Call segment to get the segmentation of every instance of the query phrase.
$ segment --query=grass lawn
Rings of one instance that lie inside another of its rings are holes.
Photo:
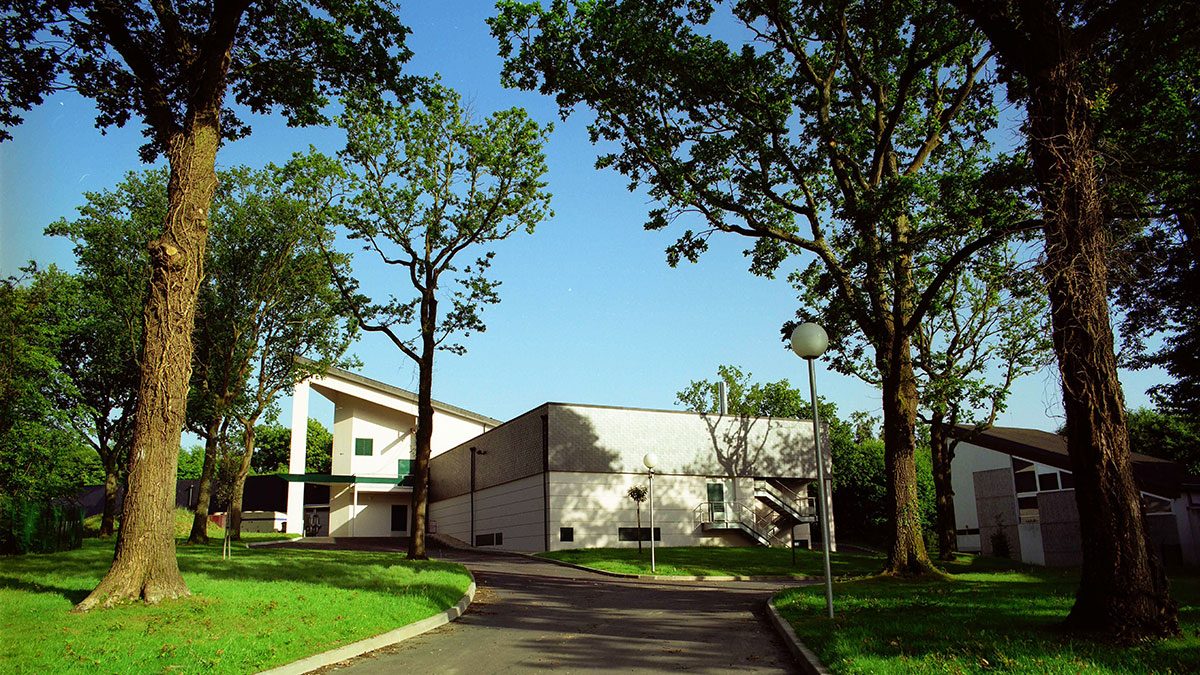
[[[754,547],[657,547],[655,551],[657,575],[718,576],[792,576],[798,578],[819,577],[823,575],[822,554],[818,551],[796,550],[796,566],[792,565],[791,551],[787,549]],[[636,548],[610,548],[561,550],[537,555],[611,572],[650,575],[650,552],[648,546],[640,554]],[[860,576],[878,572],[882,566],[881,559],[873,556],[834,554],[831,558],[831,572],[835,577]]]
[[[222,561],[220,538],[205,546],[177,546],[178,561],[193,597],[156,606],[132,605],[71,615],[70,609],[87,595],[111,565],[113,540],[87,539],[82,549],[63,553],[0,558],[0,668],[4,673],[140,673],[179,672],[252,673],[390,630],[438,613],[459,600],[471,582],[464,568],[450,563],[406,561],[397,553],[234,548],[232,559]]]
[[[1182,637],[1123,648],[1104,643],[1068,639],[1054,629],[1072,607],[1078,572],[1039,568],[1024,568],[994,571],[971,570],[968,558],[947,568],[953,576],[950,581],[904,581],[879,576],[837,583],[834,587],[835,619],[826,619],[823,586],[789,589],[775,596],[776,605],[800,637],[834,673],[1200,673],[1200,577],[1179,577],[1172,580],[1172,594],[1180,606]],[[992,564],[979,557],[976,566]]]

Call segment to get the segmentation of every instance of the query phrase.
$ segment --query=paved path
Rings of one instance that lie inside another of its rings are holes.
[[[796,672],[793,659],[765,619],[764,601],[778,589],[795,582],[649,582],[619,579],[518,556],[446,549],[430,550],[432,556],[466,565],[475,575],[479,589],[467,613],[455,622],[415,638],[320,671],[357,675],[384,673],[427,673],[477,675],[553,670],[570,673],[653,673]]]

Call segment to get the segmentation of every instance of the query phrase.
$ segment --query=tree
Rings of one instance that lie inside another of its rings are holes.
[[[32,263],[21,269],[22,275],[0,280],[0,494],[36,501],[77,495],[81,487],[95,480],[96,462],[71,426],[66,404],[75,396],[73,384],[65,374],[59,360],[62,341],[74,323],[73,308],[80,296],[79,280],[51,266],[43,271]]]
[[[5,86],[0,99],[0,125],[19,124],[19,112],[41,103],[46,92],[70,87],[97,102],[97,127],[120,126],[138,117],[149,140],[140,153],[145,161],[165,153],[169,163],[168,210],[159,235],[149,243],[152,272],[145,312],[142,367],[132,435],[128,487],[113,565],[91,594],[76,607],[80,611],[140,598],[152,603],[189,594],[174,556],[172,519],[173,485],[192,357],[192,328],[208,233],[208,213],[216,187],[215,158],[220,142],[246,135],[250,130],[225,103],[229,89],[238,103],[256,113],[279,109],[293,125],[320,123],[327,95],[341,91],[407,90],[399,65],[410,56],[402,44],[407,31],[398,21],[388,0],[302,0],[163,3],[131,0],[47,3],[36,0],[0,0],[0,31],[6,42],[0,70]]]
[[[919,525],[914,456],[918,396],[911,354],[911,338],[948,277],[972,255],[1030,226],[1012,189],[1019,166],[991,159],[985,132],[996,125],[981,35],[941,3],[913,1],[880,7],[872,3],[743,2],[735,5],[731,22],[712,22],[714,2],[555,2],[549,9],[508,2],[491,24],[506,60],[503,75],[508,85],[555,95],[564,116],[581,103],[597,114],[590,127],[593,140],[617,143],[619,150],[599,157],[598,166],[616,168],[665,205],[651,211],[647,228],[659,230],[686,213],[703,219],[703,231],[688,230],[668,251],[668,263],[697,259],[715,231],[751,237],[750,272],[772,277],[787,258],[805,251],[817,260],[792,280],[803,290],[801,320],[819,320],[830,332],[833,368],[879,383],[882,389],[892,531],[886,570],[902,575],[932,571]],[[965,242],[955,250],[934,247],[950,234]],[[933,270],[925,286],[918,284],[918,266]]]
[[[113,535],[118,484],[126,468],[141,369],[140,354],[144,310],[151,271],[146,245],[160,228],[166,213],[166,170],[129,174],[112,190],[85,194],[86,202],[75,221],[61,220],[46,227],[46,234],[66,237],[73,241],[82,292],[76,307],[78,319],[64,340],[60,359],[66,375],[72,379],[77,395],[69,407],[71,424],[97,452],[104,470],[105,501],[100,528],[101,536]]]
[[[629,498],[635,502],[637,518],[637,526],[639,534],[638,539],[639,556],[642,552],[641,522],[640,517],[640,507],[642,502],[647,501],[648,493],[645,487],[635,485],[630,487],[627,492]],[[654,535],[651,532],[651,537]]]
[[[1061,374],[1068,447],[1073,470],[1080,522],[1083,555],[1080,584],[1075,603],[1065,623],[1069,630],[1131,640],[1179,633],[1177,610],[1169,595],[1165,576],[1147,541],[1137,487],[1131,465],[1123,395],[1118,377],[1107,299],[1108,231],[1101,188],[1103,180],[1093,110],[1101,93],[1089,77],[1115,45],[1136,34],[1147,13],[1165,10],[1163,3],[1061,3],[1048,0],[1015,4],[1000,0],[952,2],[986,33],[1006,69],[1010,98],[1026,102],[1026,134],[1044,220],[1045,254],[1044,267],[1052,320],[1054,348]],[[1194,9],[1181,2],[1172,13],[1173,18],[1194,17]]]
[[[273,421],[269,424],[261,424],[256,427],[256,443],[252,460],[252,469],[256,474],[289,473],[291,430]],[[306,461],[305,473],[330,474],[332,470],[331,461],[333,435],[316,418],[309,418],[307,424]]]
[[[486,276],[494,252],[488,251],[466,266],[458,258],[504,239],[523,227],[528,232],[549,213],[549,194],[544,192],[545,157],[542,148],[551,127],[537,125],[519,108],[494,113],[479,123],[472,122],[456,93],[434,82],[422,92],[420,105],[369,110],[350,100],[340,124],[348,136],[347,146],[339,155],[344,167],[316,153],[294,161],[295,190],[312,204],[326,204],[326,217],[343,225],[352,239],[362,241],[366,250],[375,252],[383,263],[400,269],[399,282],[412,288],[412,297],[391,296],[379,304],[358,291],[358,283],[334,267],[334,276],[361,329],[385,335],[418,369],[418,399],[410,558],[425,559],[425,526],[433,417],[432,396],[434,356],[438,349],[461,355],[466,349],[451,337],[486,330],[479,313],[485,305],[498,302],[497,283]],[[438,309],[443,301],[449,301],[449,311]]]
[[[1013,247],[997,247],[979,254],[978,259],[954,274],[914,335],[914,362],[922,408],[929,412],[923,419],[929,426],[932,474],[935,491],[939,558],[952,561],[957,545],[951,467],[959,437],[952,437],[949,431],[959,424],[972,425],[978,434],[991,427],[999,413],[1005,409],[1013,380],[1048,366],[1050,349],[1044,296],[1037,272],[1030,263],[1021,264]]]
[[[189,401],[189,426],[206,440],[205,466],[199,486],[199,498],[189,542],[207,541],[208,504],[220,442],[238,425],[243,446],[232,461],[238,466],[232,482],[227,532],[234,539],[240,538],[240,506],[245,478],[250,473],[257,420],[275,404],[280,392],[306,377],[320,373],[339,361],[355,335],[354,326],[340,314],[340,297],[332,282],[318,239],[330,236],[305,212],[306,204],[283,193],[283,172],[275,167],[256,171],[241,167],[219,172],[220,183],[211,215],[213,232],[206,262],[208,274],[201,289],[192,391]],[[344,256],[333,264],[344,266]]]
[[[1200,420],[1194,418],[1160,410],[1142,408],[1128,412],[1127,417],[1131,451],[1174,461],[1180,463],[1185,471],[1193,475],[1200,475]]]

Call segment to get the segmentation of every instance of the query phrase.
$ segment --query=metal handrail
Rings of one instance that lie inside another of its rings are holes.
[[[811,497],[801,496],[797,493],[782,486],[775,485],[765,480],[755,479],[754,490],[770,493],[782,503],[788,504],[798,513],[804,516],[815,516],[817,512],[817,500]]]
[[[718,522],[739,524],[750,529],[761,536],[773,545],[780,544],[787,545],[780,529],[774,524],[773,520],[759,514],[756,510],[736,501],[706,501],[697,505],[693,511],[694,521],[699,525]],[[719,519],[715,516],[719,512],[724,516]]]

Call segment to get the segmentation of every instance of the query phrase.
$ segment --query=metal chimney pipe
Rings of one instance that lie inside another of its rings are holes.
[[[727,383],[723,380],[718,383],[718,411],[720,415],[726,415],[728,411],[727,406]]]

